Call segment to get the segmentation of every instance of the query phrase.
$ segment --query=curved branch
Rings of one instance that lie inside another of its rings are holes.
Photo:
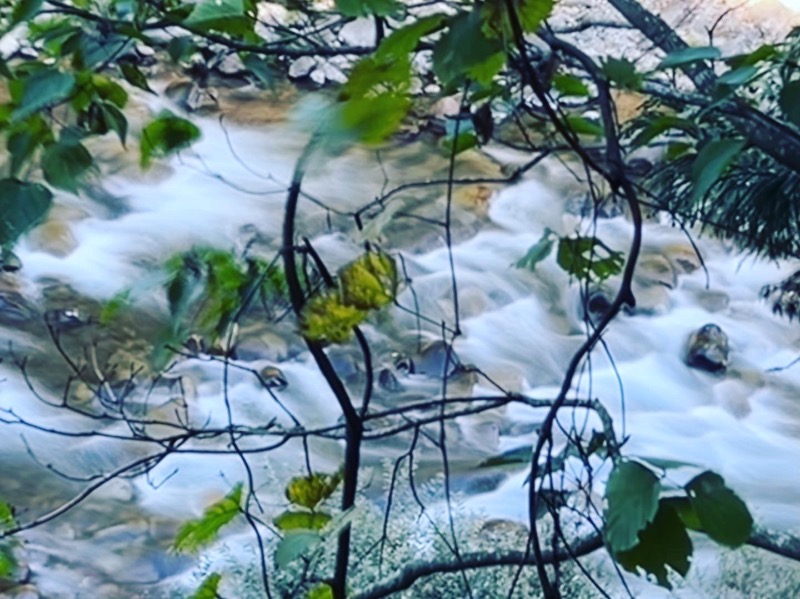
[[[520,551],[499,553],[476,552],[462,555],[460,561],[439,561],[410,563],[394,577],[356,596],[352,599],[376,599],[389,596],[400,591],[408,589],[419,580],[432,575],[459,572],[472,569],[526,565],[535,565],[535,558]],[[800,539],[765,529],[756,528],[746,544],[795,561],[800,561]],[[569,549],[560,549],[556,552],[546,551],[542,553],[542,563],[548,565],[560,563],[588,555],[604,547],[602,536],[598,534],[581,538],[571,545]]]
[[[437,574],[463,572],[467,570],[493,567],[529,565],[536,565],[535,558],[523,552],[512,551],[500,553],[479,552],[462,554],[458,561],[436,561],[412,563],[401,570],[398,575],[378,585],[363,593],[357,595],[352,599],[376,599],[388,596],[411,587],[418,579]],[[603,541],[599,534],[578,540],[572,547],[570,552],[561,549],[556,552],[546,551],[542,553],[542,563],[548,565],[568,561],[574,558],[587,555],[603,547]]]

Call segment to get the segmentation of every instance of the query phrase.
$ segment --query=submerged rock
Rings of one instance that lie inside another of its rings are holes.
[[[0,289],[0,324],[8,326],[17,326],[22,324],[29,323],[37,319],[37,314],[35,310],[22,295],[14,291]]]
[[[728,337],[717,324],[710,323],[703,326],[692,334],[689,339],[686,360],[688,366],[709,372],[722,373],[727,369],[729,354],[729,346]]]

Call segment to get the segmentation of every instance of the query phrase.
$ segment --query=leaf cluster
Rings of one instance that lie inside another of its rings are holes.
[[[325,291],[312,296],[303,308],[300,317],[300,325],[302,334],[309,339],[324,343],[343,343],[352,337],[353,328],[365,320],[371,311],[381,309],[394,301],[398,288],[398,272],[394,259],[387,254],[377,251],[370,251],[343,267],[339,272],[336,289]]]
[[[275,305],[285,300],[286,294],[285,278],[279,267],[254,258],[241,259],[229,251],[206,248],[195,248],[190,251],[172,257],[166,262],[167,279],[165,286],[170,312],[173,322],[173,334],[181,336],[187,326],[201,335],[216,340],[225,335],[230,325],[258,298]],[[121,297],[122,302],[128,298]]]
[[[624,254],[610,248],[597,237],[558,237],[551,229],[546,229],[539,241],[530,248],[526,254],[515,263],[515,267],[534,271],[537,265],[549,256],[558,240],[558,246],[556,257],[558,265],[567,273],[582,280],[590,279],[598,281],[602,281],[612,276],[620,273],[624,262]]]
[[[606,500],[604,539],[611,554],[626,570],[636,573],[640,569],[653,576],[661,587],[672,588],[668,576],[668,567],[682,576],[688,573],[693,551],[693,545],[687,531],[692,530],[703,533],[716,542],[728,547],[739,547],[748,540],[752,532],[753,520],[744,502],[726,486],[721,476],[707,470],[691,479],[682,489],[682,494],[668,493],[653,470],[639,462],[626,460],[617,463],[608,479],[605,496]],[[686,464],[655,462],[663,467],[680,467]]]
[[[239,483],[223,498],[208,507],[200,518],[188,521],[181,526],[173,543],[173,549],[178,552],[196,553],[203,547],[211,543],[217,539],[220,531],[223,527],[231,522],[241,513],[242,493],[243,485]]]

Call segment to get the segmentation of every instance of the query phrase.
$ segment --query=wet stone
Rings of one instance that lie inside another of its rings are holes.
[[[260,370],[259,375],[263,383],[267,388],[275,390],[283,390],[288,386],[288,382],[284,374],[278,367],[268,366]]]
[[[6,291],[0,290],[0,324],[8,326],[17,326],[21,324],[29,323],[37,319],[37,315],[35,310],[27,300],[19,293],[12,291]]]
[[[380,371],[378,378],[379,386],[384,390],[390,392],[398,392],[404,388],[392,371],[387,368],[385,368]]]
[[[69,331],[89,324],[88,319],[83,318],[79,310],[74,308],[67,309],[57,309],[45,311],[45,321],[49,327],[56,331],[61,332]]]
[[[722,373],[727,369],[729,354],[729,345],[727,336],[718,325],[710,323],[703,326],[692,334],[689,339],[686,360],[687,366],[714,373]]]

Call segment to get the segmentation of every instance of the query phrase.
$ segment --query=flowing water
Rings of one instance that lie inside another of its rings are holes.
[[[701,267],[686,233],[654,219],[645,226],[643,259],[635,282],[640,308],[615,320],[605,337],[608,351],[595,351],[588,369],[576,381],[576,392],[603,400],[619,432],[630,436],[625,453],[684,461],[717,471],[747,502],[759,525],[800,531],[800,365],[783,369],[800,355],[800,327],[774,315],[759,296],[760,288],[793,273],[792,264],[774,264],[743,256],[722,242],[695,238],[706,268]],[[141,176],[132,161],[102,147],[115,171],[82,198],[59,196],[52,219],[18,246],[22,271],[2,278],[0,314],[4,351],[0,406],[46,429],[86,431],[93,423],[47,406],[33,394],[55,401],[69,375],[40,321],[45,310],[72,310],[96,317],[102,303],[133,284],[134,306],[109,331],[90,325],[65,334],[66,352],[79,352],[94,339],[110,361],[139,363],[166,320],[166,304],[158,268],[169,256],[197,245],[241,250],[249,244],[266,256],[278,249],[287,184],[310,129],[300,115],[293,120],[255,126],[200,119],[204,139],[191,150]],[[513,186],[475,184],[456,189],[453,257],[458,283],[463,334],[454,345],[461,362],[478,366],[505,387],[537,397],[554,397],[567,362],[586,335],[577,287],[550,257],[531,272],[511,266],[549,229],[564,234],[589,228],[574,212],[581,191],[558,161],[546,161]],[[62,518],[27,535],[26,555],[42,597],[133,597],[135,583],[156,583],[190,570],[192,560],[163,552],[181,520],[194,516],[244,475],[238,457],[184,455],[161,462],[149,476],[119,479]],[[377,153],[361,149],[312,161],[304,191],[333,210],[304,199],[298,224],[333,271],[358,254],[363,235],[335,211],[353,210],[400,183],[443,177],[447,157],[425,143],[406,143]],[[34,518],[78,493],[83,483],[58,476],[44,467],[77,477],[108,470],[148,451],[144,444],[60,435],[3,424],[1,498],[21,506],[19,520]],[[408,190],[399,195],[382,227],[367,232],[402,254],[412,283],[398,298],[437,322],[455,318],[448,255],[441,227],[401,216],[405,213],[441,218],[445,191],[440,187]],[[243,333],[241,364],[250,368],[280,367],[288,383],[279,398],[308,426],[333,424],[339,417],[334,398],[290,330],[254,326]],[[461,423],[454,454],[467,468],[483,457],[530,442],[530,433],[543,414],[511,406],[492,420]],[[225,425],[221,366],[187,361],[176,368],[191,388],[186,397],[195,421]],[[506,474],[487,488],[466,485],[470,506],[492,516],[526,521],[525,472]],[[691,368],[684,361],[688,337],[707,322],[718,325],[730,338],[730,364],[723,375]],[[367,328],[379,364],[390,363],[392,351],[413,352],[419,340],[416,318],[395,309],[378,325]],[[228,385],[237,421],[256,425],[284,415],[246,374],[231,374]],[[299,445],[288,445],[259,464],[258,481],[280,484],[302,467]],[[496,150],[495,158],[469,153],[458,163],[458,177],[501,177],[501,164],[523,159]],[[630,222],[622,215],[598,221],[597,236],[623,251],[631,238]],[[341,448],[333,441],[312,446],[315,469],[333,470]],[[436,393],[436,384],[419,377],[404,382],[412,394]],[[398,448],[368,449],[367,460],[375,465]],[[27,356],[28,382],[13,359]],[[483,382],[471,391],[477,396],[494,390]],[[282,509],[280,493],[274,493],[268,506]],[[426,338],[435,339],[441,332],[425,324]],[[392,402],[388,391],[377,399]]]

